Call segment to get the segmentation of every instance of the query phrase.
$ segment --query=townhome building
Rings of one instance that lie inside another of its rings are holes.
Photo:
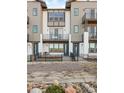
[[[38,0],[30,0],[28,1],[27,2],[27,43],[28,41],[27,45],[28,49],[27,47],[27,53],[28,57],[32,57],[33,60],[37,59],[36,58],[41,52],[40,45],[41,47],[40,40],[40,34],[42,33],[43,27],[43,10],[47,8],[46,3],[44,1]]]
[[[28,21],[27,22],[27,29],[28,51],[28,55],[33,55],[35,59],[35,57],[45,55],[43,54],[47,53],[51,55],[57,55],[70,56],[71,53],[74,53],[74,55],[86,58],[89,56],[97,56],[97,1],[90,1],[74,0],[70,0],[66,1],[66,3],[65,8],[47,8],[45,1],[41,0],[35,0],[33,1],[28,1],[27,16]]]
[[[77,55],[81,56],[85,58],[87,58],[89,56],[96,56],[97,52],[97,15],[96,17],[97,13],[97,1],[92,1],[86,0],[88,1],[76,0],[70,0],[66,2],[66,8],[70,9],[70,19],[71,23],[70,21],[71,37],[72,49],[71,51]]]
[[[62,54],[61,55],[69,56],[69,48],[70,44],[69,46],[69,40],[71,43],[70,36],[71,36],[70,33],[70,11],[65,9],[61,9],[62,8],[58,9],[47,9],[44,11],[43,12],[43,33],[41,34],[42,40],[41,38],[42,48],[42,54],[46,53],[46,52],[53,55],[55,54],[56,55]]]

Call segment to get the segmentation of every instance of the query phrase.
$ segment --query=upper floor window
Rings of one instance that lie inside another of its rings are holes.
[[[78,16],[79,14],[79,8],[74,8],[74,16]]]
[[[48,12],[48,22],[59,21],[64,21],[64,14],[65,16],[64,12]]]
[[[33,8],[32,12],[33,16],[37,16],[38,12],[37,13],[37,8]]]
[[[91,27],[93,26],[87,28],[90,28],[88,29],[89,35],[89,37],[96,37],[97,35],[96,26]]]
[[[79,32],[79,26],[78,25],[74,25],[74,32]]]
[[[86,18],[96,18],[96,9],[92,9],[88,8],[90,9],[85,9]]]
[[[32,30],[32,32],[38,32],[38,25],[33,25]]]

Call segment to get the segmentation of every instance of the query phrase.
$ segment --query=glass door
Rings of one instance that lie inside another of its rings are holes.
[[[68,44],[69,43],[65,43],[64,46],[64,55],[67,56],[68,56],[69,51],[68,47],[69,49]]]

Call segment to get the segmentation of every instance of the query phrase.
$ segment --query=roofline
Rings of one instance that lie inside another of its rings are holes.
[[[47,10],[65,10],[65,8],[47,8]]]
[[[66,1],[65,9],[66,8],[70,8],[71,6],[71,2],[98,2],[96,1],[81,1],[73,0],[69,0],[71,1]]]
[[[34,1],[26,1],[29,2],[40,2],[41,4],[42,9],[43,8],[47,8],[47,6],[45,2],[41,0],[36,0]]]

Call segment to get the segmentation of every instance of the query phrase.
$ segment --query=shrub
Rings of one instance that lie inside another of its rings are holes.
[[[65,93],[63,88],[61,86],[57,85],[52,85],[47,88],[45,93]]]

